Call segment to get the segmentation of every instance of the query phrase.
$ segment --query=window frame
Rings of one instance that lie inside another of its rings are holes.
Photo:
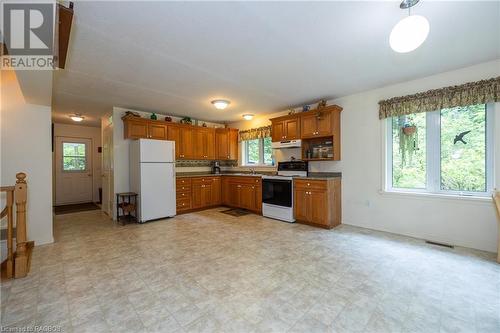
[[[259,139],[248,140],[244,140],[241,142],[242,146],[242,166],[249,167],[273,167],[272,163],[266,164],[264,161],[264,139],[266,138],[257,138]],[[258,141],[259,153],[259,162],[254,164],[249,164],[248,161],[248,141],[252,141],[254,140],[260,140]]]
[[[88,172],[89,168],[88,156],[89,148],[86,143],[80,142],[66,141],[62,141],[61,144],[61,171],[64,173],[84,173]],[[64,166],[64,161],[65,157],[75,158],[80,159],[84,159],[85,163],[85,169],[81,170],[66,170]],[[65,143],[74,144],[80,144],[84,145],[85,149],[85,155],[83,156],[71,155],[65,155],[64,152],[64,145]]]
[[[422,189],[412,188],[403,188],[393,187],[393,148],[392,117],[385,119],[384,123],[385,125],[384,135],[385,141],[385,158],[384,187],[386,192],[397,193],[406,193],[440,195],[462,197],[487,197],[491,195],[494,187],[494,139],[495,113],[496,103],[486,103],[485,146],[486,151],[485,162],[486,192],[463,191],[445,190],[441,189],[441,110],[426,112],[426,187]]]

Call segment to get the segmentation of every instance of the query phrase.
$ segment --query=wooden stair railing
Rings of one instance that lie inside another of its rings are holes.
[[[16,186],[11,186],[1,187],[1,192],[6,192],[6,206],[0,214],[0,218],[7,216],[7,258],[2,265],[5,270],[5,278],[19,278],[24,277],[28,274],[29,270],[32,249],[35,243],[31,241],[27,241],[26,214],[27,192],[26,173],[21,173],[16,174]],[[15,228],[16,230],[16,252],[13,251],[14,227],[13,206],[15,202],[16,208]]]
[[[496,207],[498,220],[498,238],[497,257],[497,262],[500,263],[500,191],[496,190],[493,195],[494,203]]]

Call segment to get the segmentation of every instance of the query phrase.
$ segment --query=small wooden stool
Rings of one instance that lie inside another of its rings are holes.
[[[123,226],[127,222],[137,222],[137,193],[133,192],[125,192],[116,194],[117,204],[117,221],[122,223]],[[120,215],[120,210],[121,208],[122,215]]]

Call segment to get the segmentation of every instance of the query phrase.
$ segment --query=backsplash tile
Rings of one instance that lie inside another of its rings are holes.
[[[176,163],[176,167],[211,167],[213,163],[213,161],[209,160],[177,160]],[[237,162],[236,160],[232,160],[228,161],[226,160],[222,160],[224,161],[219,161],[221,167],[233,167],[237,166]]]

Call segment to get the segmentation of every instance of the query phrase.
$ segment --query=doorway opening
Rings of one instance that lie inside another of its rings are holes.
[[[101,131],[100,127],[96,127],[54,123],[53,134],[53,167],[54,211],[55,215],[91,210],[101,209],[102,194],[101,177]]]

